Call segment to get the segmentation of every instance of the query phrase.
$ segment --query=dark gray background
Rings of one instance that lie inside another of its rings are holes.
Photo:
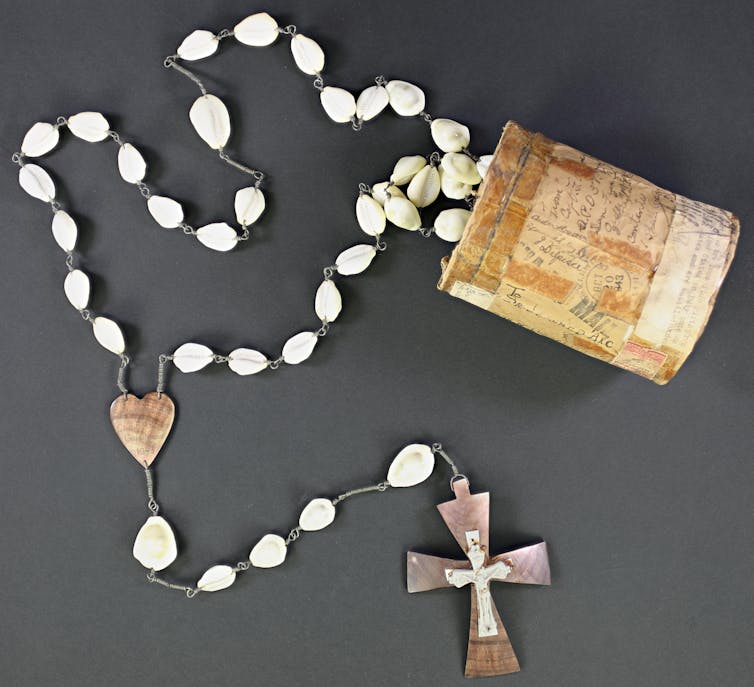
[[[193,582],[210,563],[239,561],[266,530],[285,532],[307,499],[382,478],[392,455],[407,442],[441,440],[479,489],[492,491],[492,544],[495,551],[542,536],[550,542],[554,582],[550,589],[497,585],[494,594],[524,670],[493,684],[589,686],[751,684],[753,591],[751,530],[754,249],[752,222],[754,11],[751,2],[274,2],[266,9],[322,42],[330,81],[358,91],[379,74],[415,81],[427,90],[429,111],[470,124],[474,151],[491,153],[505,119],[512,118],[672,189],[739,213],[743,230],[736,260],[706,334],[678,378],[665,389],[581,355],[434,290],[447,245],[392,230],[388,250],[362,277],[342,280],[344,315],[307,364],[245,379],[218,368],[171,378],[169,388],[179,407],[178,421],[158,464],[160,502],[179,535],[180,554],[172,575]],[[449,496],[444,471],[422,487],[348,501],[331,529],[298,541],[282,568],[243,575],[231,590],[193,600],[145,584],[144,571],[130,556],[133,537],[145,516],[142,473],[115,438],[107,418],[116,372],[116,359],[99,347],[62,295],[63,257],[49,235],[49,210],[20,191],[9,157],[32,122],[87,109],[100,110],[148,156],[150,186],[187,202],[194,224],[232,218],[232,195],[246,180],[212,156],[187,122],[195,87],[160,64],[194,28],[222,29],[264,6],[239,2],[5,2],[0,30],[3,114],[0,131],[2,199],[2,477],[0,481],[0,681],[4,685],[461,685],[467,631],[468,591],[407,595],[404,552],[410,547],[453,556],[459,553],[434,507]],[[384,179],[398,155],[432,150],[424,125],[385,114],[359,134],[328,122],[306,77],[295,70],[284,40],[269,49],[246,49],[231,42],[197,70],[232,109],[234,154],[269,172],[269,208],[250,242],[232,254],[218,254],[154,224],[136,192],[117,177],[113,145],[88,145],[69,136],[45,164],[60,182],[62,200],[80,222],[85,268],[95,276],[95,308],[123,321],[135,360],[131,387],[140,394],[154,388],[156,355],[192,339],[225,351],[246,344],[274,353],[292,332],[313,325],[312,298],[323,265],[361,236],[352,215],[356,183]]]

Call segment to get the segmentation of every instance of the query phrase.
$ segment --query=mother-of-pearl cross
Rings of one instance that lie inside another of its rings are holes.
[[[451,532],[467,556],[468,560],[447,559],[408,551],[407,582],[408,592],[419,592],[439,588],[471,586],[471,616],[465,673],[467,677],[475,677],[499,675],[519,671],[519,664],[490,593],[489,584],[493,581],[550,585],[550,573],[546,544],[542,542],[489,557],[489,493],[471,494],[468,481],[464,478],[455,480],[452,486],[457,499],[437,505],[438,509]]]

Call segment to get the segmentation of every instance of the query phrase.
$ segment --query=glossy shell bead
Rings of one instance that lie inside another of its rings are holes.
[[[189,112],[189,119],[200,137],[213,149],[219,149],[224,147],[230,137],[231,129],[229,113],[223,102],[214,95],[206,94],[196,99]]]
[[[390,178],[391,182],[399,186],[407,184],[412,180],[415,175],[427,165],[427,159],[420,155],[404,156],[397,161]]]
[[[385,211],[387,219],[396,226],[411,231],[415,231],[421,227],[421,219],[417,209],[412,202],[403,197],[391,196],[385,201]]]
[[[393,460],[388,471],[387,480],[391,487],[409,487],[417,485],[427,479],[431,474],[434,468],[435,458],[430,447],[423,444],[411,444],[402,449]]]
[[[64,281],[64,292],[71,305],[78,310],[83,310],[88,306],[90,295],[90,281],[87,275],[82,271],[77,269],[69,272]]]
[[[435,234],[440,238],[446,241],[455,242],[459,241],[462,235],[471,213],[470,211],[462,208],[452,208],[441,211],[436,218],[434,224]]]
[[[382,205],[376,200],[368,194],[360,194],[357,200],[355,208],[357,220],[360,227],[365,233],[371,236],[378,236],[384,232],[386,225],[386,217]]]
[[[316,292],[315,297],[315,313],[323,322],[332,322],[336,320],[342,309],[342,297],[335,283],[328,279],[321,283]]]
[[[125,342],[123,334],[118,324],[112,320],[103,316],[99,316],[94,318],[92,325],[95,338],[99,344],[107,350],[117,355],[123,354],[125,350]]]
[[[54,213],[52,221],[52,230],[53,238],[61,249],[66,252],[72,252],[76,245],[78,232],[76,223],[68,213],[62,210],[59,210]]]
[[[348,276],[358,274],[367,269],[373,260],[376,254],[376,247],[366,244],[358,244],[343,251],[338,255],[335,262],[338,273],[344,276]]]
[[[418,208],[423,208],[429,206],[436,200],[439,195],[441,187],[440,178],[437,168],[433,166],[427,165],[416,174],[408,185],[407,192],[408,199]]]
[[[56,191],[54,182],[48,173],[40,166],[33,164],[26,164],[20,168],[18,178],[21,188],[33,197],[45,202],[49,202],[54,199]]]
[[[182,60],[191,61],[202,59],[212,55],[218,50],[219,41],[213,32],[205,30],[195,30],[184,39],[177,49],[177,54]]]
[[[453,120],[444,118],[433,119],[430,127],[432,137],[437,146],[444,152],[459,152],[468,147],[470,140],[470,133],[468,127]]]
[[[201,227],[196,230],[196,237],[198,241],[208,248],[221,252],[226,252],[235,248],[238,242],[238,233],[230,226],[224,222],[218,222],[209,224]]]
[[[385,85],[388,92],[390,105],[395,112],[402,116],[416,116],[424,110],[425,102],[425,96],[423,91],[418,87],[408,82],[399,80],[392,80]]]
[[[215,565],[208,569],[197,582],[197,588],[203,592],[213,592],[222,590],[231,586],[234,582],[236,578],[236,573],[229,565]]]
[[[289,338],[284,345],[282,351],[283,360],[288,364],[298,364],[304,361],[310,357],[317,343],[318,339],[316,332],[305,331],[297,334]]]
[[[249,555],[249,560],[254,567],[261,568],[270,568],[278,566],[284,562],[287,552],[287,547],[284,539],[278,535],[272,534],[266,534],[260,540],[252,549]]]
[[[153,195],[147,201],[147,206],[148,210],[157,223],[164,228],[174,228],[178,226],[183,222],[184,216],[183,210],[181,204],[174,200],[165,196]]]
[[[206,346],[199,344],[190,342],[182,345],[173,352],[173,363],[181,372],[188,373],[198,371],[205,367],[213,361],[214,355],[213,351]]]
[[[144,179],[146,172],[146,163],[140,152],[131,143],[126,143],[120,146],[117,160],[119,172],[124,181],[128,183],[135,184],[140,182]]]
[[[299,523],[299,527],[305,531],[317,531],[323,529],[331,524],[334,520],[336,512],[335,507],[329,499],[323,498],[315,498],[307,504],[300,514]]]
[[[443,171],[441,166],[439,170],[441,186],[441,191],[444,196],[450,199],[459,200],[463,199],[472,192],[473,188],[470,184],[465,184],[458,181]]]
[[[367,88],[360,94],[356,102],[356,116],[363,121],[368,121],[374,118],[382,112],[389,103],[389,95],[385,87],[379,85],[375,85]]]
[[[491,154],[481,156],[477,162],[476,166],[479,173],[483,180],[484,176],[485,177],[494,156]]]
[[[356,102],[353,95],[345,89],[327,86],[320,92],[320,101],[327,115],[334,121],[338,123],[348,123],[356,113]]]
[[[43,155],[52,150],[59,143],[59,132],[58,127],[52,124],[43,122],[36,122],[24,136],[21,146],[21,153],[28,157],[38,157]]]
[[[262,12],[248,16],[236,25],[233,30],[234,36],[238,41],[245,45],[259,47],[270,45],[277,39],[278,33],[278,22],[266,12]]]
[[[454,180],[460,183],[475,185],[481,181],[481,177],[477,169],[476,164],[472,158],[462,153],[451,152],[444,155],[441,161],[441,166],[444,173]]]
[[[317,75],[323,70],[325,59],[324,53],[319,45],[313,39],[301,34],[296,34],[291,40],[291,51],[297,67],[303,72],[309,75]]]
[[[372,196],[382,207],[386,203],[388,192],[391,196],[396,197],[405,198],[405,194],[392,182],[387,181],[385,182],[380,182],[372,186],[371,190],[372,192]]]
[[[89,142],[98,142],[104,140],[108,136],[110,129],[109,124],[105,117],[100,113],[96,112],[83,112],[70,116],[67,120],[67,125],[70,131],[77,137]]]
[[[133,545],[133,556],[146,568],[158,571],[165,569],[177,558],[177,548],[175,536],[168,522],[162,516],[152,516],[147,519],[138,532]]]
[[[234,208],[237,222],[242,226],[246,226],[254,224],[264,211],[266,204],[263,192],[257,188],[253,187],[248,187],[238,190],[235,195]]]
[[[268,358],[262,353],[253,349],[239,348],[232,351],[228,356],[228,366],[232,371],[241,376],[256,374],[267,368],[269,364]]]

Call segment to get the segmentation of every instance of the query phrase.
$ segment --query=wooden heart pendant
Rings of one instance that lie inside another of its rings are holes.
[[[112,402],[110,409],[110,418],[116,434],[123,444],[140,465],[151,465],[168,437],[174,420],[175,408],[173,401],[164,393],[150,392],[141,399],[131,394],[121,395]]]

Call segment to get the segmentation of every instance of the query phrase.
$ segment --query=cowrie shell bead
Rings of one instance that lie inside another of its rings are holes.
[[[59,130],[55,125],[43,122],[36,122],[28,131],[24,137],[21,146],[21,153],[28,157],[38,157],[44,155],[55,147],[59,141]]]
[[[441,161],[441,167],[446,174],[456,181],[461,183],[475,185],[481,181],[481,177],[477,169],[476,164],[472,158],[462,153],[451,152],[444,155]]]
[[[421,227],[421,219],[417,209],[409,199],[392,196],[385,201],[385,211],[387,219],[396,226],[411,231],[415,231]]]
[[[288,364],[298,364],[304,361],[310,357],[318,341],[318,335],[314,332],[305,331],[297,334],[289,338],[284,345],[282,351],[283,360]]]
[[[325,322],[332,322],[336,320],[342,309],[342,297],[335,283],[328,279],[322,282],[318,288],[315,295],[315,312],[318,318]]]
[[[206,346],[196,343],[190,342],[182,345],[173,352],[173,363],[181,372],[186,373],[194,372],[202,369],[212,362],[214,358],[214,354],[212,350]]]
[[[62,250],[68,252],[72,252],[75,247],[78,233],[76,224],[72,217],[66,212],[62,210],[59,210],[54,213],[52,223],[52,233],[55,241]]]
[[[26,164],[20,168],[18,177],[19,183],[23,190],[33,197],[45,202],[49,202],[54,199],[56,191],[54,182],[48,173],[40,166],[33,164]]]
[[[189,112],[189,118],[199,136],[213,149],[219,149],[224,147],[230,137],[231,129],[229,113],[223,102],[217,97],[210,94],[205,94],[196,99]]]
[[[64,292],[71,305],[78,310],[83,310],[88,306],[90,295],[90,281],[87,275],[82,271],[77,269],[69,272],[64,281]]]
[[[253,224],[261,215],[265,208],[266,204],[265,198],[263,192],[257,188],[253,187],[245,187],[236,192],[234,203],[234,208],[237,222],[244,227]]]
[[[97,316],[92,323],[94,336],[98,343],[107,350],[117,355],[123,354],[125,350],[125,341],[121,330],[118,324],[112,320],[102,316]]]
[[[376,254],[376,247],[366,244],[358,244],[343,251],[337,256],[336,261],[337,272],[344,276],[348,276],[358,274],[366,270],[373,260]]]
[[[153,194],[147,201],[147,206],[148,210],[157,223],[164,228],[174,228],[178,226],[183,222],[184,216],[183,210],[181,204],[170,198]]]
[[[219,41],[213,32],[205,30],[195,30],[185,38],[179,46],[176,51],[180,58],[187,61],[194,61],[208,57],[215,53],[218,49]]]
[[[217,565],[208,569],[197,582],[197,588],[204,592],[213,592],[221,590],[231,586],[234,582],[236,578],[236,573],[229,565]]]
[[[390,178],[391,182],[399,186],[409,183],[417,173],[427,165],[427,159],[420,155],[406,156],[399,159],[396,163]]]
[[[117,162],[120,175],[127,183],[135,184],[142,181],[146,173],[146,163],[140,152],[131,143],[124,143],[119,149]]]
[[[387,480],[391,487],[409,487],[417,485],[427,479],[431,474],[434,468],[435,459],[431,449],[428,445],[420,444],[411,444],[402,449],[393,460],[388,471]]]
[[[439,170],[441,185],[441,191],[448,199],[461,200],[471,193],[473,187],[469,184],[465,184],[458,181],[448,174],[440,167]]]
[[[435,234],[440,238],[446,241],[455,242],[459,241],[471,214],[471,211],[461,208],[452,208],[441,211],[436,218],[434,224]]]
[[[386,217],[383,209],[380,203],[372,197],[366,194],[363,194],[358,197],[355,208],[357,220],[360,227],[365,233],[371,236],[378,236],[384,232],[386,224]]]
[[[196,231],[196,237],[198,241],[208,248],[221,252],[226,252],[233,249],[237,245],[239,237],[235,230],[225,222],[217,222],[200,227]]]
[[[291,41],[291,51],[295,62],[298,68],[303,72],[313,76],[323,71],[325,59],[324,53],[319,45],[312,39],[302,34],[296,34]]]
[[[278,33],[278,22],[266,12],[262,12],[248,16],[236,25],[233,30],[234,36],[239,42],[246,45],[259,47],[272,44],[277,39]]]
[[[329,499],[323,498],[315,498],[307,504],[301,513],[299,520],[299,526],[305,531],[317,531],[323,529],[331,524],[334,520],[336,512],[335,507]]]
[[[425,104],[425,96],[423,91],[415,85],[405,81],[397,80],[392,80],[385,85],[388,92],[390,105],[396,113],[402,116],[414,116],[423,111]]]
[[[327,115],[334,121],[338,123],[348,123],[356,113],[356,102],[353,95],[345,89],[327,86],[320,92],[320,101]]]
[[[407,195],[409,200],[418,208],[423,208],[429,206],[436,200],[439,195],[441,187],[440,179],[438,171],[434,166],[427,165],[416,174],[411,181],[407,189]]]
[[[405,198],[405,194],[392,182],[387,181],[385,182],[380,182],[372,186],[372,197],[383,207],[387,199],[387,194],[389,193],[391,197],[396,197]]]
[[[107,120],[101,113],[93,112],[83,112],[70,116],[67,121],[67,125],[70,131],[76,136],[89,142],[98,142],[104,140],[108,136],[110,128]]]
[[[272,534],[265,534],[252,549],[249,555],[249,560],[254,567],[261,568],[270,568],[278,566],[284,562],[287,552],[287,547],[283,538],[278,535]]]
[[[389,103],[389,95],[385,87],[377,85],[366,88],[360,95],[356,102],[356,116],[363,121],[368,121],[374,118],[382,112]]]
[[[477,169],[482,179],[486,176],[488,170],[494,156],[490,154],[481,156],[477,162]]]
[[[140,529],[135,539],[132,552],[134,557],[146,568],[158,571],[165,569],[177,558],[177,548],[175,536],[168,522],[162,516],[150,516],[145,522]]]
[[[444,118],[433,119],[430,127],[433,140],[443,152],[458,152],[468,147],[470,140],[470,133],[468,127],[453,120]]]
[[[243,376],[255,374],[267,368],[269,364],[268,358],[260,352],[252,349],[239,348],[230,352],[228,356],[228,365],[231,370],[237,374]]]

